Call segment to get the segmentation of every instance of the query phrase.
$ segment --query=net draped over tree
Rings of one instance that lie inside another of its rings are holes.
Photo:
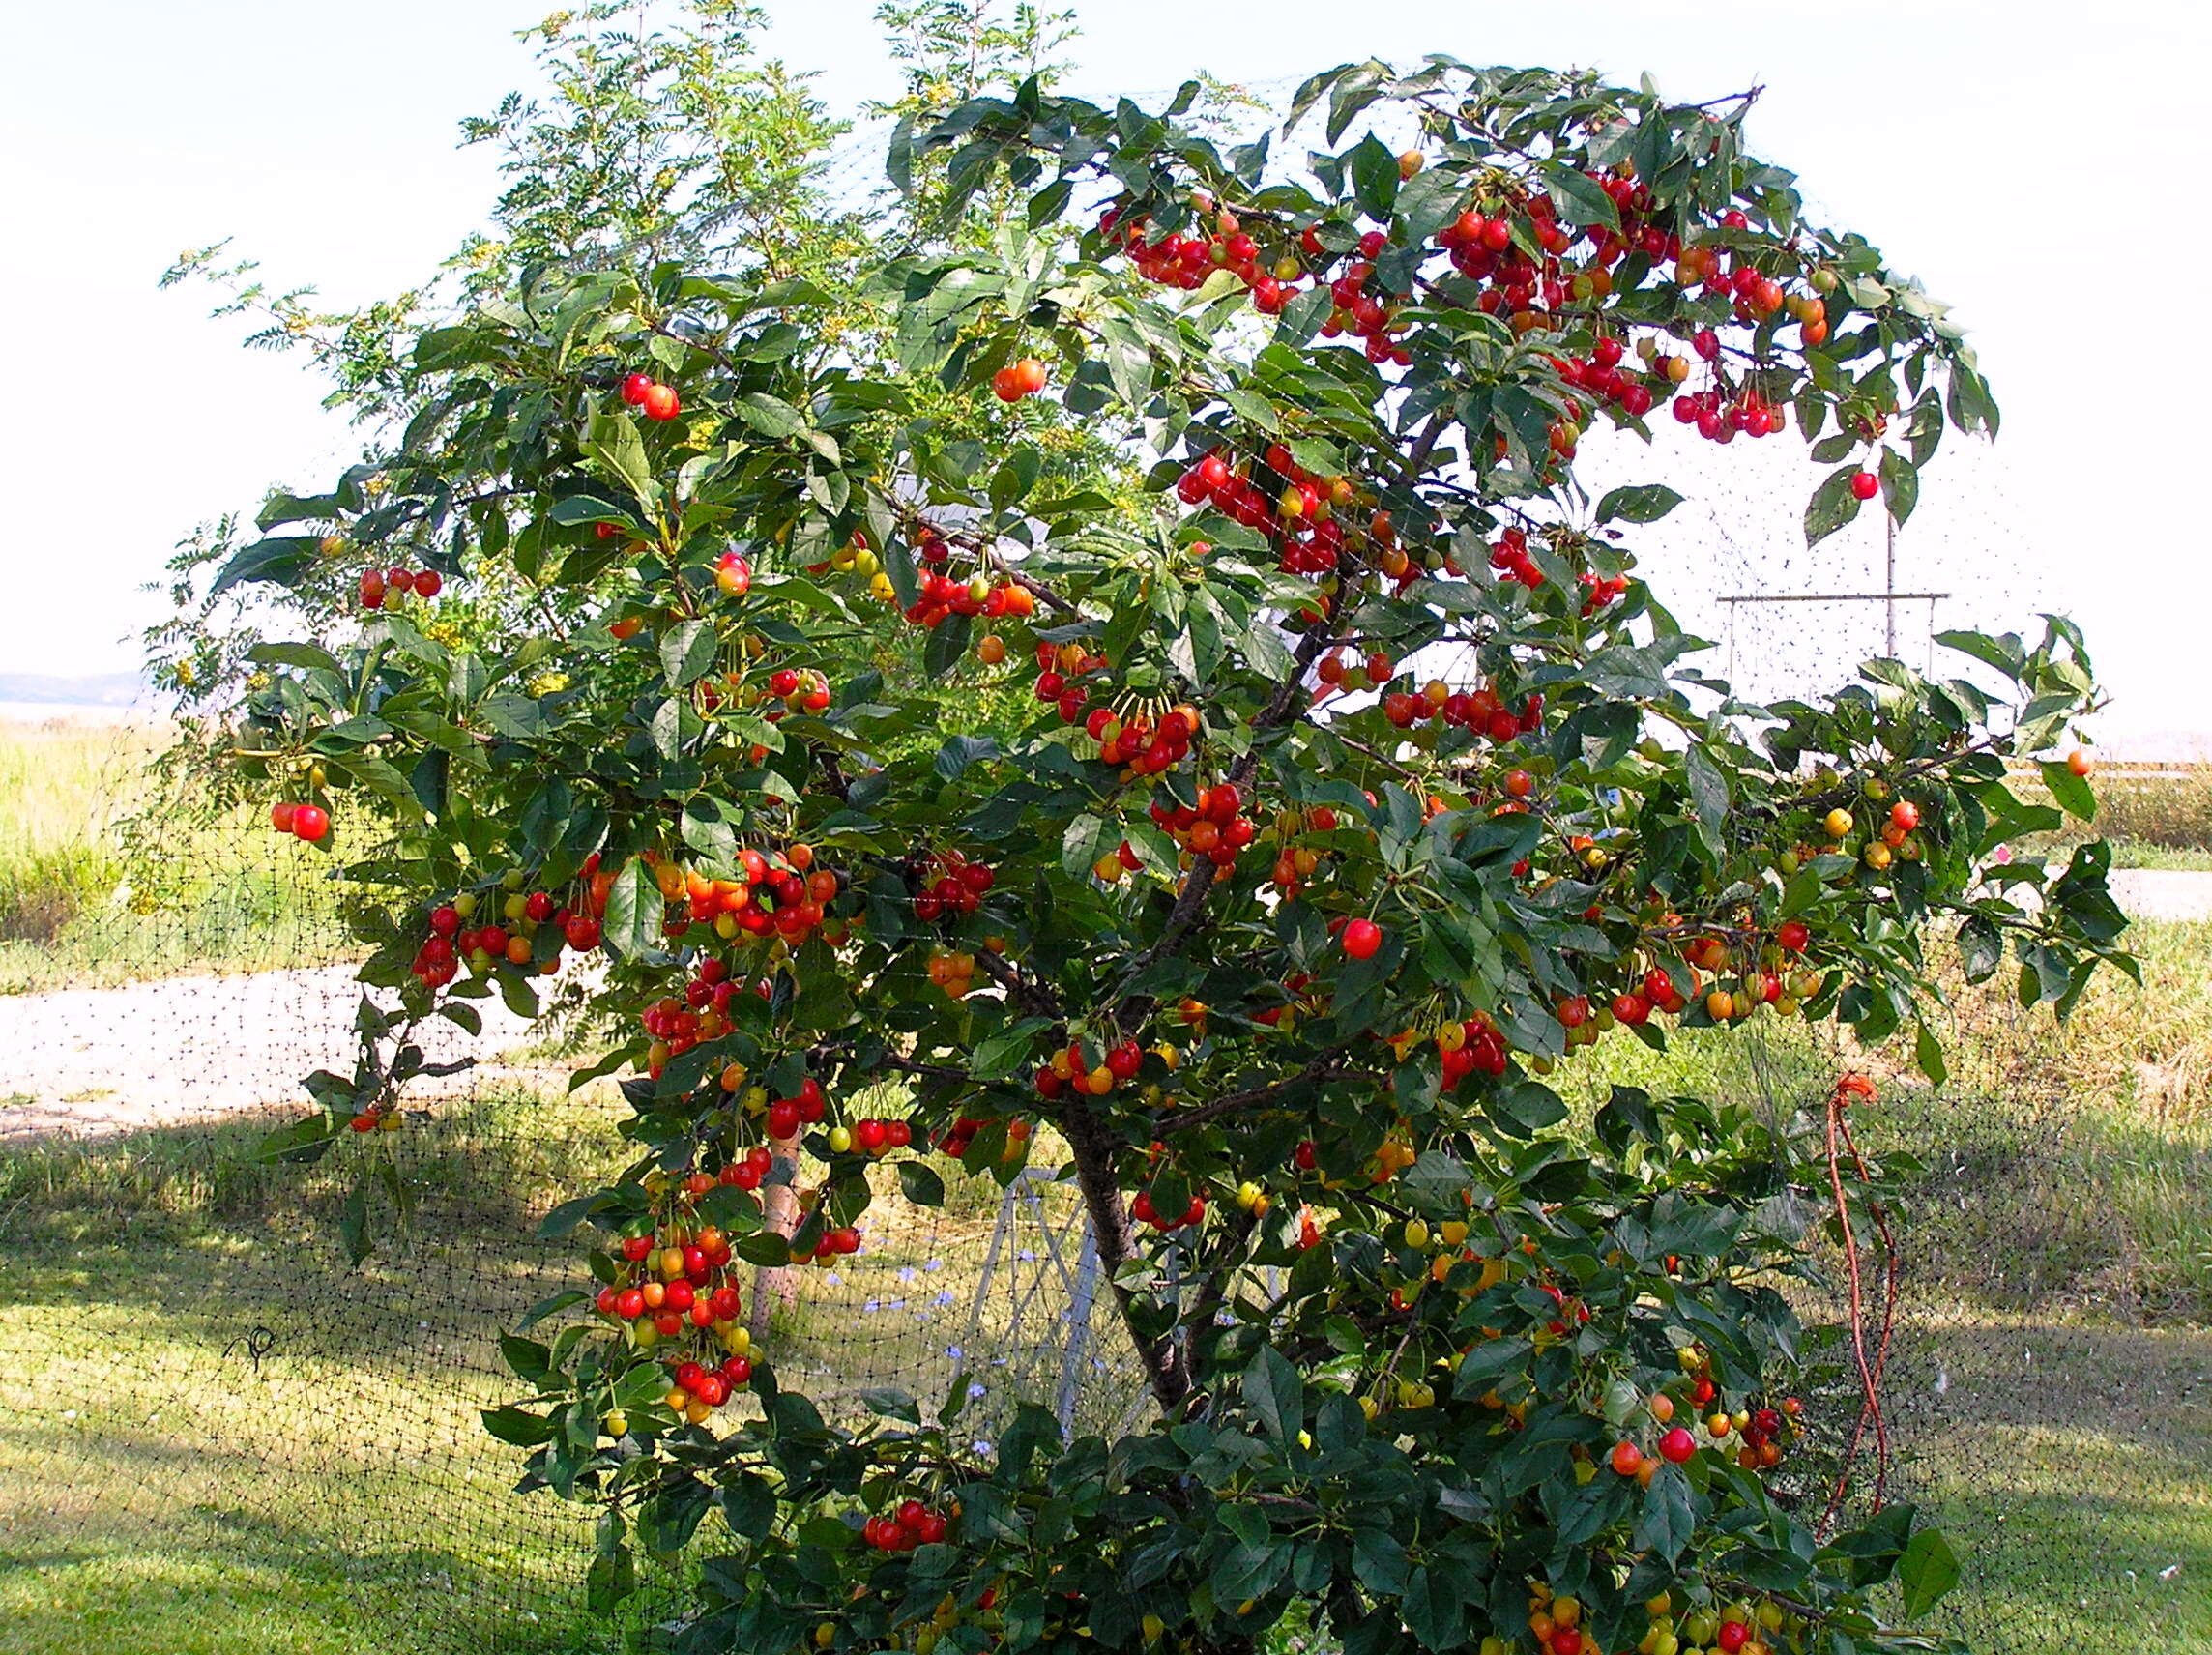
[[[2057,816],[2014,795],[2005,759],[2049,752],[2096,693],[2079,632],[1945,637],[1979,672],[1942,681],[1885,660],[1825,703],[1733,703],[1638,571],[1635,534],[1680,499],[1658,480],[1590,498],[1575,481],[1582,442],[1799,439],[1832,471],[1806,511],[1816,539],[1872,502],[1902,518],[1944,430],[1994,431],[1997,409],[1953,322],[1863,239],[1805,223],[1790,176],[1744,150],[1741,99],[1689,107],[1581,74],[1435,60],[1408,75],[1369,62],[1316,76],[1271,141],[1219,148],[1189,86],[1164,112],[1060,97],[1045,81],[902,112],[889,173],[909,201],[888,242],[815,223],[709,269],[685,236],[544,242],[542,258],[485,257],[461,307],[393,356],[400,427],[324,496],[276,495],[215,589],[276,589],[315,637],[255,646],[230,772],[301,839],[342,857],[371,988],[356,1073],[320,1073],[285,1154],[359,1161],[349,1230],[364,1250],[423,1022],[570,1003],[603,1028],[637,1159],[548,1221],[577,1240],[580,1287],[542,1303],[505,1348],[528,1393],[486,1418],[540,1489],[603,1506],[595,1595],[623,1597],[636,1546],[699,1561],[686,1649],[1242,1649],[1292,1616],[1352,1651],[1542,1648],[1549,1655],[1902,1648],[1957,1566],[1906,1507],[1844,1518],[1795,1399],[1812,1349],[1787,1290],[1813,1270],[1803,1193],[1828,1189],[1822,1134],[1860,1092],[1843,1082],[1824,1123],[1622,1089],[1582,1122],[1543,1079],[1587,1045],[1774,1017],[1836,1020],[1870,1045],[1906,1032],[1937,1079],[1925,942],[1955,928],[1969,972],[2064,1010],[2119,947],[2101,845],[2055,873],[1991,854]],[[750,1273],[849,1253],[872,1204],[942,1200],[944,1156],[1008,1181],[1033,1160],[1067,1165],[1153,1405],[1122,1435],[1068,1437],[1039,1408],[978,1442],[951,1398],[876,1391],[851,1410],[781,1386]],[[1836,1194],[1835,1226],[1882,1221],[1879,1174]],[[2087,783],[2049,764],[2052,797],[2086,817]]]

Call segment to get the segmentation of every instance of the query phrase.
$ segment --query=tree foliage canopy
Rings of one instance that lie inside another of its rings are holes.
[[[222,733],[242,786],[330,813],[369,959],[361,1067],[309,1081],[323,1107],[278,1147],[360,1157],[359,1245],[421,1022],[568,995],[602,1020],[639,1158],[548,1221],[585,1246],[596,1283],[532,1313],[555,1336],[508,1342],[530,1397],[487,1417],[542,1486],[605,1507],[595,1590],[611,1604],[633,1580],[630,1547],[706,1553],[686,1648],[1242,1648],[1295,1611],[1352,1650],[1892,1649],[1876,1590],[1895,1578],[1914,1613],[1944,1587],[1949,1553],[1899,1509],[1836,1532],[1783,1404],[1809,1356],[1789,1286],[1808,1277],[1814,1125],[1623,1089],[1585,1126],[1544,1079],[1586,1046],[1780,1016],[1837,1021],[1872,1046],[1908,1030],[1931,1076],[1929,938],[1955,931],[1971,977],[2014,970],[2023,1002],[2069,1006],[2121,933],[2097,845],[2055,875],[1992,853],[2056,817],[2013,793],[2006,759],[2049,751],[2095,693],[2080,633],[1945,637],[1980,673],[1939,680],[1884,659],[1836,698],[1752,708],[1686,665],[1697,650],[1638,573],[1636,534],[1681,499],[1658,479],[1590,497],[1575,476],[1582,443],[1799,440],[1832,467],[1806,510],[1816,539],[1873,500],[1902,520],[1944,431],[1994,432],[1998,410],[1954,323],[1862,237],[1808,224],[1790,175],[1744,149],[1741,99],[1690,107],[1577,73],[1364,62],[1314,77],[1268,137],[1226,148],[1195,84],[1160,111],[1063,98],[1037,73],[993,94],[944,6],[901,25],[923,58],[889,147],[901,202],[868,231],[806,199],[801,162],[829,130],[792,78],[745,58],[744,13],[702,5],[684,32],[546,38],[565,56],[552,114],[511,103],[471,131],[510,146],[514,179],[448,314],[364,354],[347,388],[384,434],[328,492],[274,494],[211,592],[275,594],[311,636],[278,643],[172,635],[256,672]],[[887,1189],[933,1203],[945,1155],[1005,1180],[1038,1155],[1070,1166],[1157,1410],[1126,1435],[1069,1438],[1034,1408],[978,1453],[951,1399],[874,1395],[860,1419],[785,1386],[740,1312],[742,1264],[835,1258]],[[1039,58],[1050,20],[1028,17],[991,51]],[[2052,764],[2054,797],[2086,817],[2088,787]]]

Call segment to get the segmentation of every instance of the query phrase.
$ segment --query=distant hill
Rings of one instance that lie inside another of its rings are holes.
[[[27,703],[59,706],[129,708],[143,700],[146,687],[136,674],[121,673],[73,677],[0,672],[0,703]]]

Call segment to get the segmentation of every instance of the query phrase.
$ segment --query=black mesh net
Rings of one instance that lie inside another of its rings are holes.
[[[113,808],[64,825],[94,852],[46,907],[0,894],[0,1651],[576,1651],[648,1644],[682,1594],[661,1577],[609,1623],[584,1610],[591,1513],[513,1487],[520,1456],[485,1436],[478,1413],[517,1394],[497,1344],[532,1304],[583,1279],[573,1246],[537,1237],[544,1211],[619,1163],[621,1104],[607,1082],[569,1094],[560,1039],[506,1020],[429,1055],[476,1066],[418,1089],[394,1150],[407,1213],[380,1213],[381,1245],[356,1269],[339,1244],[337,1174],[256,1158],[266,1129],[300,1114],[304,1073],[351,1066],[356,1001],[325,860],[246,825],[192,829],[158,884],[121,887]],[[1981,1650],[2055,1655],[2120,1644],[2212,1651],[2212,1065],[2199,1032],[2212,1006],[2212,922],[2145,925],[2146,989],[2101,984],[2063,1032],[1996,993],[1957,989],[1948,1027],[1954,1080],[1937,1093],[1891,1054],[1861,1054],[1802,1027],[1681,1038],[1667,1059],[1607,1041],[1571,1071],[1592,1101],[1614,1081],[1818,1112],[1841,1067],[1871,1067],[1883,1087],[1855,1123],[1868,1154],[1918,1163],[1901,1224],[1894,1322],[1870,1248],[1858,1324],[1880,1372],[1881,1439],[1861,1442],[1850,1499],[1912,1498],[1960,1542],[1965,1582],[1944,1615]],[[1757,699],[1834,689],[1871,653],[1937,667],[1936,630],[2023,619],[2040,594],[2018,557],[2002,463],[1973,452],[1945,457],[1910,528],[1893,538],[1870,520],[1805,555],[1796,516],[1815,474],[1785,443],[1723,454],[1661,432],[1665,466],[1632,443],[1591,458],[1596,486],[1666,475],[1691,499],[1636,545],[1682,623],[1717,646],[1695,662]],[[955,1182],[943,1208],[913,1208],[888,1188],[859,1253],[761,1284],[774,1305],[766,1347],[790,1381],[847,1407],[878,1385],[961,1402],[981,1441],[1018,1398],[1051,1407],[1071,1429],[1121,1426],[1145,1407],[1070,1190],[1048,1176]],[[35,746],[25,778],[74,767],[84,799],[124,798],[157,733],[10,733]],[[1840,1450],[1858,1412],[1844,1260],[1826,1245],[1827,1290],[1807,1297],[1833,1380],[1812,1397],[1822,1441]],[[856,204],[876,187],[880,133],[836,157],[826,182]],[[1808,1226],[1828,1207],[1804,1191]]]

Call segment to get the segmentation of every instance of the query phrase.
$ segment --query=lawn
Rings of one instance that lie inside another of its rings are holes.
[[[495,1343],[531,1303],[577,1280],[570,1249],[531,1239],[543,1209],[617,1163],[616,1108],[588,1094],[583,1102],[514,1098],[466,1105],[401,1145],[421,1208],[360,1273],[346,1272],[331,1246],[334,1177],[249,1159],[261,1123],[0,1153],[0,1240],[15,1266],[0,1283],[0,1650],[9,1655],[192,1655],[281,1649],[327,1655],[618,1648],[621,1635],[580,1612],[589,1517],[542,1494],[517,1500],[518,1456],[481,1435],[475,1409],[514,1397]],[[838,1269],[804,1272],[795,1303],[771,1322],[768,1348],[820,1398],[895,1382],[936,1400],[955,1380],[982,1389],[971,1412],[983,1430],[1014,1391],[1049,1396],[1063,1379],[1067,1200],[1057,1190],[1018,1201],[1015,1224],[991,1250],[998,1204],[987,1180],[934,1214],[905,1208]],[[1124,1410],[1128,1386],[1093,1358],[1070,1376],[1087,1419]]]

